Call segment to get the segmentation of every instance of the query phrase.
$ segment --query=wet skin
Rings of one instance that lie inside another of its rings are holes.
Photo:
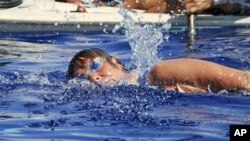
[[[245,71],[239,70],[227,67],[214,63],[206,61],[194,59],[175,59],[173,60],[168,60],[160,62],[153,66],[149,71],[147,75],[147,80],[149,84],[161,87],[168,90],[173,90],[184,93],[204,93],[209,91],[216,92],[223,90],[234,90],[232,91],[245,90],[250,91],[250,71]],[[88,65],[93,61],[90,59],[81,58],[76,61],[75,68],[75,77],[84,77],[94,83],[102,84],[106,85],[118,83],[121,80],[125,78],[128,79],[133,79],[132,75],[127,72],[123,70],[122,64],[115,64],[115,66],[111,65],[109,62],[105,61],[102,66],[98,71],[94,72],[88,71]],[[87,64],[86,66],[82,66],[81,64]],[[81,63],[82,60],[86,63]]]
[[[124,71],[123,70],[121,65],[120,64],[116,64],[116,66],[112,66],[109,62],[105,61],[102,65],[102,66],[99,71],[93,72],[88,70],[88,66],[82,66],[80,62],[83,61],[87,64],[89,64],[93,61],[90,59],[80,58],[76,61],[75,68],[75,76],[80,77],[84,77],[91,81],[91,82],[101,84],[112,84],[116,83],[126,76],[126,72]]]

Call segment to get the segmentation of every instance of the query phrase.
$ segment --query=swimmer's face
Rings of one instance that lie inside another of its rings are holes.
[[[75,71],[74,74],[75,77],[85,78],[94,83],[103,84],[105,85],[110,84],[114,84],[121,80],[124,76],[125,78],[125,73],[123,70],[121,65],[114,62],[114,64],[117,66],[112,65],[107,61],[99,57],[94,58],[94,59],[80,57],[76,60],[74,68]]]

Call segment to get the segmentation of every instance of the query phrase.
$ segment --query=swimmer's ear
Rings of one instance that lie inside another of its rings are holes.
[[[85,61],[87,59],[83,57],[79,57],[76,59],[79,59],[81,61]]]
[[[119,68],[123,68],[122,63],[116,58],[112,56],[111,57],[111,61]]]
[[[89,58],[79,57],[75,60],[75,64],[77,64],[79,68],[80,67],[85,67],[87,65],[86,62],[88,59]]]

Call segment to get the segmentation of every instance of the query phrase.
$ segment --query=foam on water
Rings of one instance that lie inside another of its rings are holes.
[[[218,94],[194,95],[181,95],[173,91],[166,91],[145,86],[122,85],[111,87],[96,85],[84,80],[78,79],[67,80],[66,75],[68,63],[72,56],[77,52],[83,49],[97,47],[105,50],[117,57],[124,63],[129,63],[131,51],[128,44],[126,36],[119,34],[96,34],[92,35],[80,34],[50,34],[32,33],[34,34],[0,35],[1,39],[0,50],[7,50],[9,54],[1,53],[0,78],[0,140],[97,140],[208,140],[228,140],[229,136],[229,124],[245,124],[250,123],[249,98],[241,92],[234,94],[226,92]],[[163,46],[157,54],[165,59],[191,56],[216,62],[237,68],[246,69],[250,68],[248,51],[249,52],[249,29],[245,29],[232,34],[226,32],[227,30],[223,28],[218,37],[214,37],[218,29],[201,30],[207,35],[200,35],[195,54],[190,54],[186,48],[186,42],[180,38],[184,32],[172,34],[171,37],[176,37],[168,42],[164,40]],[[126,35],[135,36],[136,40],[130,39],[133,45],[137,45],[141,47],[144,43],[137,43],[139,34],[134,31],[146,30],[145,33],[149,34],[146,29],[152,27],[137,25],[126,28],[130,31]],[[157,39],[151,47],[158,48],[159,41],[162,36],[157,34]],[[211,44],[211,42],[216,42],[216,44]]]
[[[246,110],[249,106],[249,100],[235,97],[213,96],[213,95],[205,97],[197,96],[185,96],[172,92],[141,86],[125,86],[125,85],[110,87],[95,85],[79,79],[73,79],[68,82],[65,79],[65,72],[55,72],[32,74],[26,72],[0,73],[1,102],[0,107],[4,113],[0,118],[4,121],[6,126],[0,121],[1,126],[0,129],[5,128],[4,130],[0,130],[1,138],[20,140],[20,135],[24,135],[22,139],[32,139],[37,138],[41,139],[52,138],[59,138],[64,139],[73,138],[76,140],[104,138],[119,138],[124,139],[135,138],[134,136],[148,140],[154,139],[156,140],[189,139],[202,138],[206,137],[210,139],[214,138],[223,140],[227,140],[227,132],[217,128],[217,125],[226,129],[227,123],[236,123],[249,122],[249,114]],[[220,106],[223,102],[223,112]],[[242,112],[245,112],[246,116],[242,116]],[[20,119],[23,123],[18,123]],[[239,105],[242,109],[237,108]],[[190,136],[195,134],[195,137]]]

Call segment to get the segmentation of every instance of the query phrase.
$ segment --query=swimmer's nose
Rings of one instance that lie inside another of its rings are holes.
[[[101,77],[100,76],[95,74],[92,74],[88,76],[88,78],[91,82],[98,83],[101,79]]]

